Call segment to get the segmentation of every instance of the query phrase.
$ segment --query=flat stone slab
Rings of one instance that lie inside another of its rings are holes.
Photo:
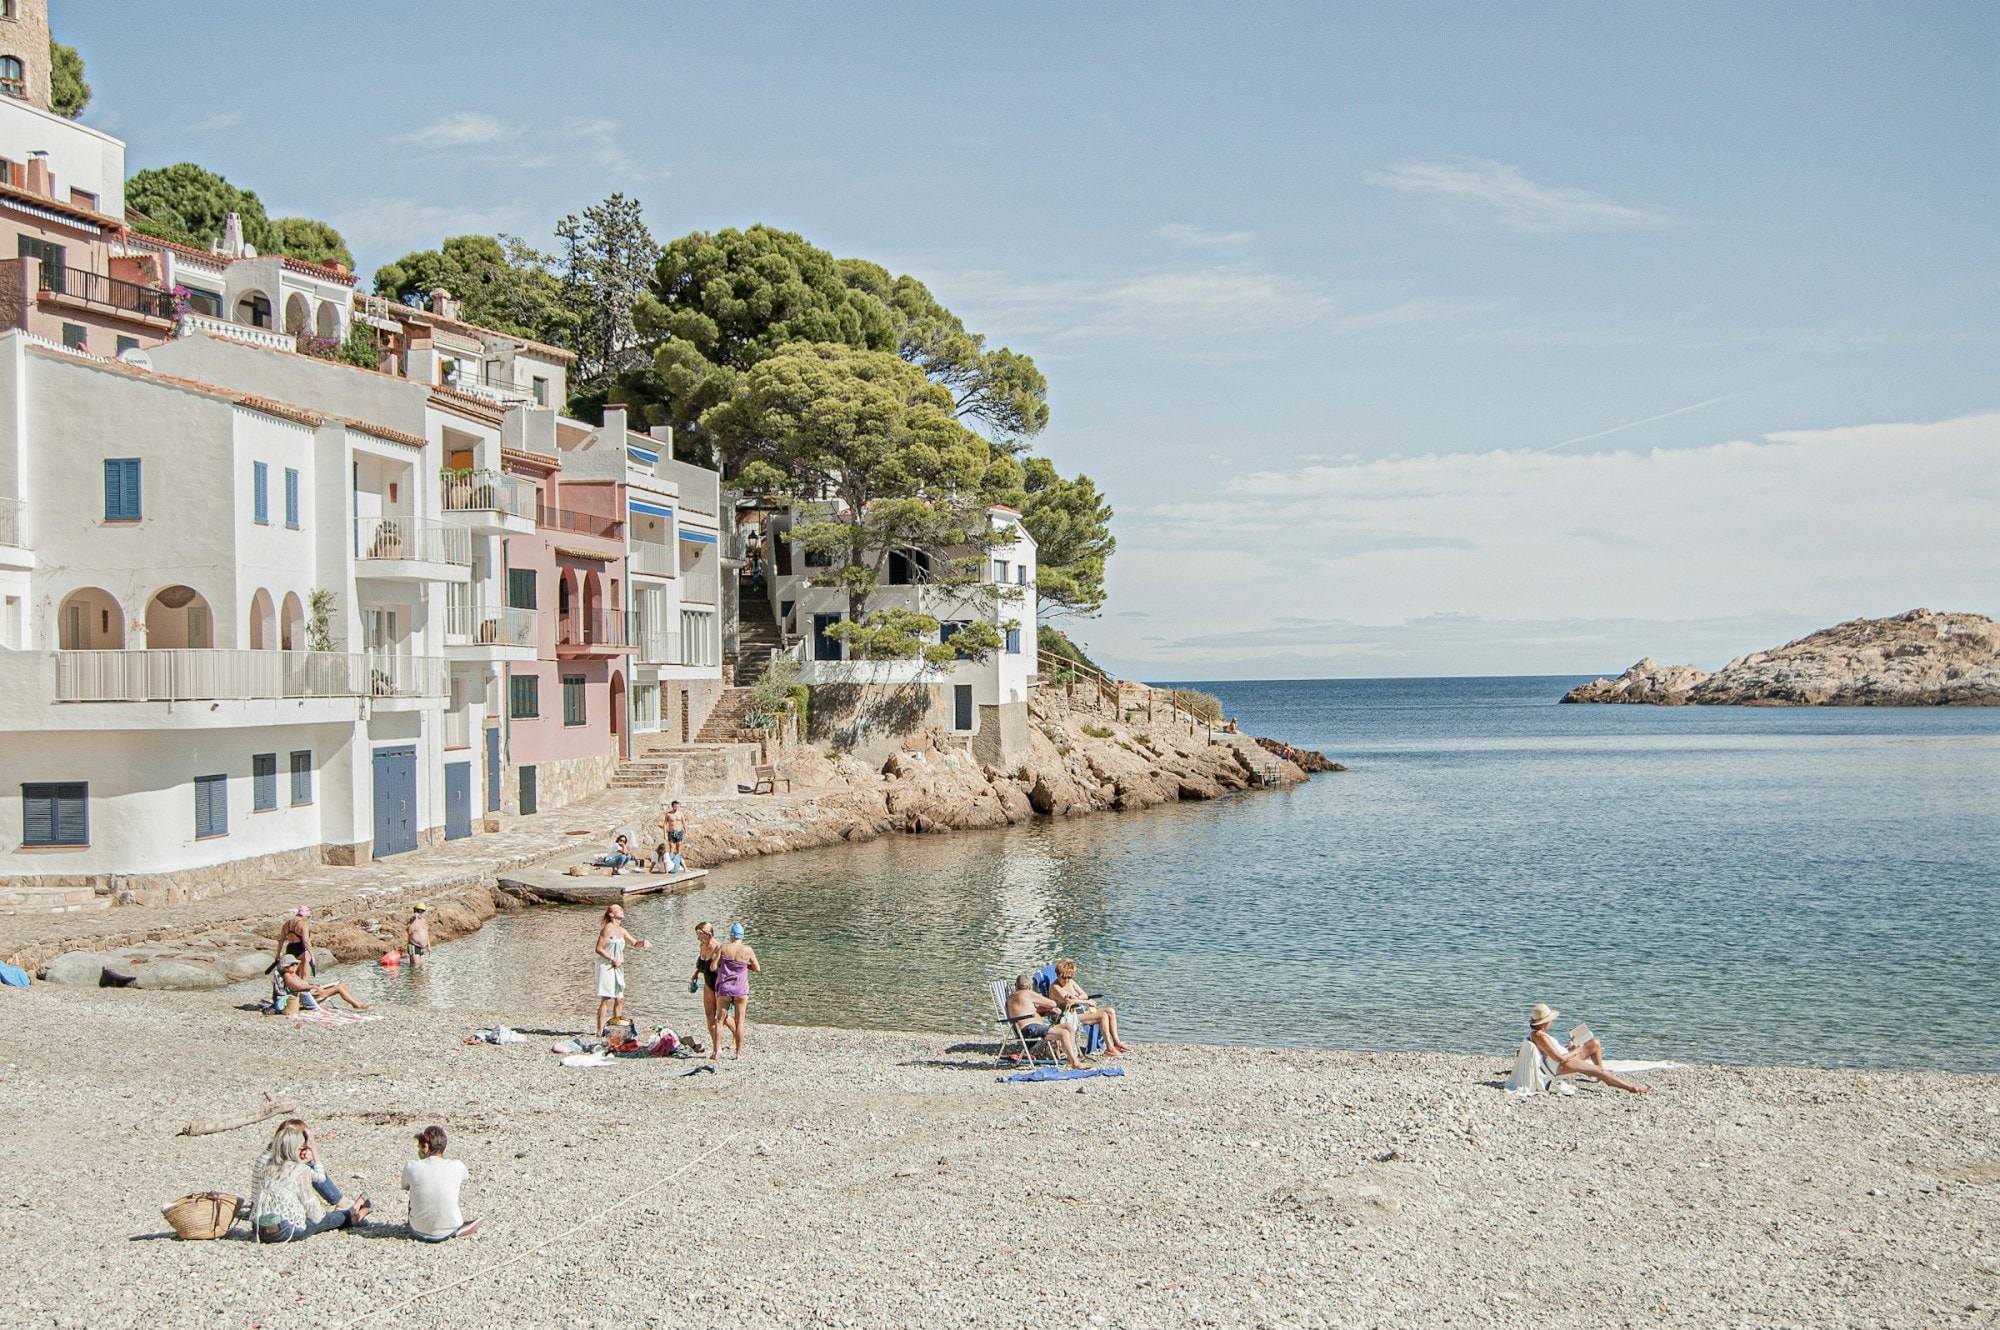
[[[692,890],[709,872],[705,869],[692,869],[676,874],[629,873],[615,876],[601,869],[594,869],[584,876],[572,876],[556,869],[535,868],[515,870],[498,875],[498,888],[510,894],[566,903],[604,905],[619,902],[631,896],[654,894],[676,894]]]

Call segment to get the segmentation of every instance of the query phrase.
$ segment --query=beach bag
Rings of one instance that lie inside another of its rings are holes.
[[[673,1031],[662,1028],[652,1043],[648,1051],[651,1056],[658,1057],[673,1056],[680,1045],[680,1041]]]
[[[181,1240],[212,1240],[223,1237],[229,1230],[244,1202],[234,1195],[217,1191],[212,1191],[184,1196],[162,1207],[162,1214]]]

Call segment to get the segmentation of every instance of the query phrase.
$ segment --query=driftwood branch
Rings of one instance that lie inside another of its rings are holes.
[[[200,1119],[189,1123],[179,1130],[179,1135],[194,1136],[219,1133],[238,1129],[281,1114],[291,1115],[297,1107],[293,1102],[277,1100],[267,1092],[261,1105],[257,1108],[232,1117],[213,1119]]]

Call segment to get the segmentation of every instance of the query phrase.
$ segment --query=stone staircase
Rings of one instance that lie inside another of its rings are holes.
[[[680,765],[659,754],[648,754],[621,763],[612,776],[610,787],[614,789],[663,789],[681,772]]]
[[[761,674],[772,652],[783,647],[782,635],[764,600],[749,592],[749,583],[746,578],[742,585],[744,593],[739,597],[738,647],[728,662],[731,682],[739,686],[749,686]]]
[[[705,745],[742,743],[741,733],[746,728],[751,701],[751,689],[747,687],[733,687],[725,690],[701,728],[696,741]]]

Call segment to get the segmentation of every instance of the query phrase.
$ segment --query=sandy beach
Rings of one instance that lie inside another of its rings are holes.
[[[42,986],[0,994],[0,1240],[8,1254],[0,1299],[24,1325],[846,1326],[1995,1325],[2000,1312],[2000,1076],[1695,1067],[1659,1071],[1645,1098],[1599,1089],[1521,1102],[1501,1092],[1502,1058],[1145,1046],[1120,1062],[1127,1075],[1067,1084],[1000,1084],[988,1032],[953,1038],[754,1026],[751,1056],[709,1075],[678,1059],[561,1069],[544,1034],[509,1048],[459,1042],[499,1018],[526,1030],[573,1031],[581,1012],[383,1009],[381,1020],[340,1029],[302,1027],[235,1009],[244,992],[134,994]],[[376,1200],[375,1225],[279,1248],[173,1241],[158,1206],[189,1190],[241,1190],[271,1124],[194,1138],[175,1134],[188,1120],[247,1108],[267,1089],[297,1099],[339,1184]],[[440,1122],[472,1172],[465,1203],[485,1232],[435,1248],[408,1239],[396,1177],[415,1129]]]

